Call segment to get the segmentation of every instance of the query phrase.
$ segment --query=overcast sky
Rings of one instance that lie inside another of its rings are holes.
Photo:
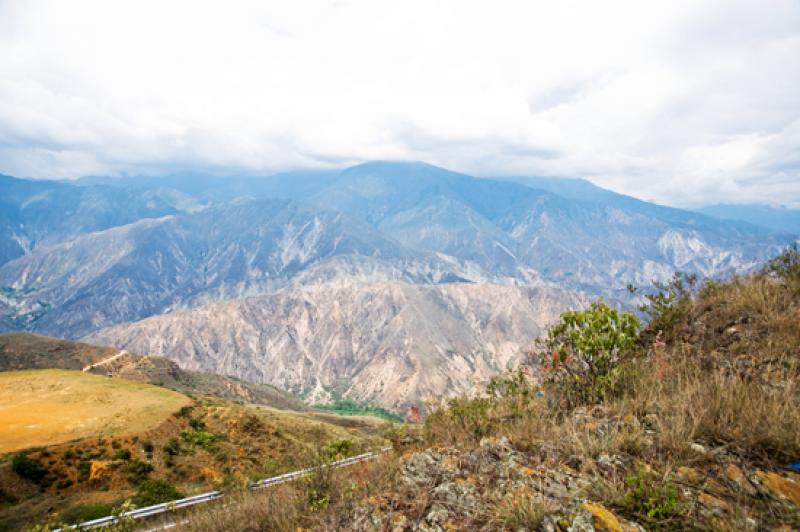
[[[765,202],[800,207],[800,0],[701,1],[451,1],[218,1],[0,1],[0,172],[18,176],[70,178],[85,175],[163,173],[185,168],[262,173],[302,167],[338,167],[373,159],[419,160],[478,175],[518,174],[584,177],[615,190],[667,204],[687,206],[719,202]]]

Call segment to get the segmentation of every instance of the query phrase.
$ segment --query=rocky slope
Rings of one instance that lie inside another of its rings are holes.
[[[102,330],[87,337],[88,341],[169,358],[188,368],[239,376],[253,381],[268,383],[308,395],[310,400],[321,401],[335,394],[396,409],[428,399],[464,392],[516,361],[520,351],[565,309],[581,305],[581,299],[573,293],[548,287],[527,287],[480,284],[415,285],[397,282],[369,284],[349,281],[314,285],[263,296],[213,304],[196,310],[176,312]]]

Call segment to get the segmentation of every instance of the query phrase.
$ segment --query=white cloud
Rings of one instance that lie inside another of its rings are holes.
[[[343,165],[369,159],[419,159],[479,175],[512,173],[583,176],[614,189],[661,202],[685,205],[722,201],[762,201],[800,205],[800,5],[794,0],[737,1],[609,2],[381,2],[377,1],[207,2],[8,1],[0,1],[0,172],[39,177],[73,177],[86,174],[155,172],[182,166],[269,172],[287,168]]]

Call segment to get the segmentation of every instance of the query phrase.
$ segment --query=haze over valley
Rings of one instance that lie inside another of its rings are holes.
[[[524,351],[561,313],[599,297],[628,309],[637,303],[627,285],[648,288],[653,281],[667,281],[676,270],[714,279],[752,271],[796,238],[794,234],[741,221],[723,220],[700,213],[661,206],[601,189],[584,180],[527,177],[478,178],[419,162],[370,162],[337,171],[305,171],[261,177],[204,176],[188,174],[143,178],[88,178],[72,183],[2,177],[3,237],[0,271],[2,331],[21,330],[118,347],[135,353],[167,357],[188,368],[230,375],[272,385],[321,404],[340,397],[401,411],[424,401],[461,393],[518,363]]]

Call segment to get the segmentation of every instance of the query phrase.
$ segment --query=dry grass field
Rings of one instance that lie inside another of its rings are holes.
[[[0,453],[26,448],[51,445],[78,439],[146,431],[160,424],[172,413],[191,402],[185,395],[156,386],[118,379],[112,379],[77,371],[55,370],[32,370],[0,373]]]

